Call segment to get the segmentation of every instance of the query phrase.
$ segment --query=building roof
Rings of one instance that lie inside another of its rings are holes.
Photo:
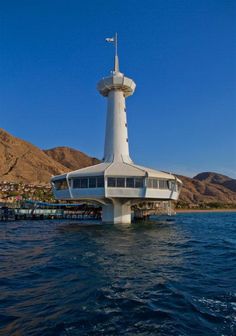
[[[151,177],[167,179],[176,179],[174,175],[164,172],[156,170],[150,168],[137,165],[133,163],[113,162],[103,162],[103,163],[73,171],[66,174],[55,176],[53,180],[60,178],[70,178],[82,176],[97,176],[101,175],[108,176],[125,176],[146,177],[144,176]]]

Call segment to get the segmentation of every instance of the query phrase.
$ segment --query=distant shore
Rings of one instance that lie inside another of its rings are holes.
[[[213,212],[215,213],[220,212],[218,213],[223,212],[236,212],[236,209],[230,209],[226,208],[228,209],[175,209],[176,213],[202,213]]]

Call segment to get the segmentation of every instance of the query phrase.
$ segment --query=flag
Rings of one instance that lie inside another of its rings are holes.
[[[115,42],[115,38],[113,37],[111,38],[106,38],[105,41],[108,42]]]

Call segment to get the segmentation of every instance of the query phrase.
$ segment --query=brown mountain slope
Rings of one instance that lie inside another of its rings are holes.
[[[57,147],[52,149],[44,150],[44,153],[48,155],[49,157],[58,162],[66,167],[71,170],[75,170],[93,165],[100,163],[99,159],[93,158],[88,156],[82,152],[68,147]]]
[[[236,192],[236,180],[224,175],[212,172],[203,172],[205,173],[201,173],[195,176],[193,179],[209,183],[223,186],[232,191]]]
[[[224,204],[236,204],[236,192],[232,191],[231,189],[227,187],[223,184],[218,183],[218,184],[206,181],[201,181],[197,179],[183,176],[179,176],[183,183],[183,187],[181,192],[179,201],[191,205],[203,203],[209,203],[216,202]],[[233,181],[233,179],[228,178],[228,179]],[[215,176],[219,174],[215,174]],[[204,174],[206,173],[201,173]]]
[[[68,169],[59,163],[55,161],[38,148],[30,143],[22,140],[13,136],[4,130],[0,128],[0,180],[30,183],[49,183],[51,176],[53,175],[62,173],[68,170]]]

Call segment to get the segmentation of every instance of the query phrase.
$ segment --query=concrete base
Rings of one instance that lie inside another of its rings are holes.
[[[123,204],[117,201],[115,201],[111,204],[103,205],[102,210],[102,222],[106,223],[117,224],[130,224],[131,222],[131,206],[126,204]]]

